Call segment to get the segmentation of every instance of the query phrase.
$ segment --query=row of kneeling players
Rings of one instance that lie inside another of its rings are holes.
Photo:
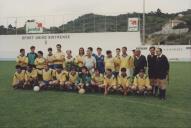
[[[133,93],[141,95],[147,95],[152,94],[151,89],[152,91],[152,87],[151,87],[149,78],[145,73],[144,69],[141,69],[138,74],[134,77],[128,77],[128,76],[126,72],[126,68],[122,68],[120,74],[116,76],[114,74],[111,69],[106,69],[106,70],[105,74],[101,74],[98,69],[95,69],[94,73],[92,74],[89,73],[88,68],[84,66],[81,68],[81,72],[77,72],[76,68],[72,67],[70,72],[64,70],[61,66],[57,66],[55,70],[51,69],[50,70],[48,65],[45,65],[43,70],[39,70],[35,68],[31,65],[28,65],[26,70],[22,70],[22,69],[18,64],[16,67],[16,71],[13,78],[13,82],[12,84],[15,89],[21,88],[22,89],[32,89],[32,88],[37,86],[42,90],[52,89],[68,91],[76,91],[84,93],[87,92],[100,92],[105,94],[103,95],[107,95],[110,93],[117,92],[126,95]]]

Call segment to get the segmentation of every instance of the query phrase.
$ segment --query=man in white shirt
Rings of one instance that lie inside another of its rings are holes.
[[[87,54],[84,60],[84,64],[88,69],[91,74],[93,73],[95,68],[96,68],[96,61],[95,57],[93,57],[90,50],[88,48],[87,53]]]

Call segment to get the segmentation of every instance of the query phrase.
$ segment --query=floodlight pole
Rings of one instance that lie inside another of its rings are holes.
[[[18,23],[17,18],[16,16],[15,25],[15,30],[17,36],[17,21]]]
[[[63,28],[63,32],[64,34],[64,29],[65,19],[63,15],[62,19],[63,17],[63,25],[62,30]]]
[[[143,44],[145,44],[145,0],[143,0],[143,23],[142,36]]]
[[[106,14],[105,16],[104,23],[105,27],[104,25],[105,29],[105,32],[107,32],[107,28],[106,24],[107,26],[106,21]]]

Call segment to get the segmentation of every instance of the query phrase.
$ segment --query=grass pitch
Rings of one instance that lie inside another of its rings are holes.
[[[39,128],[43,127],[50,128],[82,128],[91,127],[102,128],[111,127],[115,128],[136,127],[146,127],[144,128],[153,127],[169,127],[173,128],[180,127],[180,128],[187,127],[191,127],[191,63],[171,63],[170,68],[170,82],[167,91],[167,101],[161,101],[154,97],[127,96],[113,95],[104,96],[101,94],[90,94],[80,95],[76,93],[55,91],[44,91],[36,93],[31,90],[13,90],[11,86],[12,78],[13,74],[15,71],[14,67],[15,63],[13,62],[0,62],[0,128]]]

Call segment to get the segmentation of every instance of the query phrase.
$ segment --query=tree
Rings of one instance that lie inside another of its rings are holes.
[[[161,10],[161,9],[158,8],[156,12],[157,15],[160,16],[163,14]]]
[[[2,24],[0,27],[0,35],[4,35],[7,34],[7,28],[5,28]]]

